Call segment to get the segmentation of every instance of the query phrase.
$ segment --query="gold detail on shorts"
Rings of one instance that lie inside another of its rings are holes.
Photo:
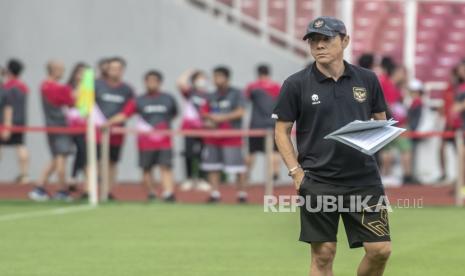
[[[366,101],[367,96],[367,92],[365,88],[363,87],[353,87],[353,91],[354,99],[359,102],[362,103],[362,102]]]
[[[389,235],[388,220],[388,213],[386,208],[382,208],[379,212],[380,216],[379,220],[370,221],[366,221],[365,214],[367,211],[366,209],[375,209],[375,208],[380,205],[375,205],[369,207],[363,210],[362,215],[362,225],[375,234],[380,237]]]

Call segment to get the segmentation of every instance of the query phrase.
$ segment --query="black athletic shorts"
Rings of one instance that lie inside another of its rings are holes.
[[[160,150],[140,151],[139,152],[139,167],[144,170],[148,170],[154,167],[154,166],[161,165],[168,167],[172,167],[172,150],[168,149],[164,149]]]
[[[265,137],[249,137],[249,153],[264,152],[265,152],[265,141],[266,141]],[[276,153],[278,150],[275,142],[273,140],[274,150]]]
[[[16,146],[23,145],[24,143],[24,133],[12,133],[9,139],[5,141],[1,140],[0,143],[0,144],[5,145],[12,146]]]
[[[386,200],[380,201],[380,198],[385,195],[383,186],[379,185],[367,186],[343,186],[320,183],[306,176],[299,188],[299,194],[305,198],[305,204],[300,207],[301,231],[299,240],[307,243],[318,242],[337,242],[337,235],[339,220],[341,216],[344,225],[350,248],[362,247],[364,242],[373,242],[390,241],[390,236],[388,218],[388,210],[382,207],[378,208],[381,205],[386,207]],[[323,195],[330,199],[330,198],[342,201],[342,208],[346,209],[331,210],[325,213],[322,208],[317,208],[324,205]],[[367,209],[362,208],[356,203],[364,200],[367,196],[371,196],[370,200],[367,200]],[[321,205],[316,199],[320,198]],[[354,203],[351,209],[351,201]],[[311,206],[309,209],[307,205]]]
[[[110,145],[110,161],[113,163],[118,163],[120,159],[121,152],[122,146],[120,145],[116,146],[114,145]],[[97,159],[100,160],[101,158],[101,145],[99,144],[97,144]]]

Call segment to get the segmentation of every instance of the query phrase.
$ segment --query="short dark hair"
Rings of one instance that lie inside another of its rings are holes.
[[[108,63],[116,62],[120,63],[123,67],[126,67],[127,64],[124,58],[117,56],[109,58],[107,60]]]
[[[195,71],[191,74],[190,79],[189,78],[191,84],[194,84],[195,80],[200,76],[205,74],[204,72],[200,70],[197,70]]]
[[[17,59],[11,59],[8,61],[7,68],[8,72],[15,76],[19,76],[23,70],[23,65],[21,61]]]
[[[161,83],[163,80],[163,75],[160,71],[156,70],[152,70],[148,71],[145,75],[144,79],[146,80],[151,76],[155,76]]]
[[[383,56],[381,62],[381,66],[388,76],[392,76],[397,66],[392,57],[388,56]]]
[[[271,71],[269,66],[266,64],[259,64],[257,67],[257,74],[260,76],[268,76],[270,75],[270,71]]]
[[[99,68],[100,67],[109,62],[109,58],[104,57],[104,58],[99,59],[98,64]]]
[[[213,72],[216,73],[221,74],[227,78],[228,79],[229,79],[231,74],[230,69],[225,66],[218,66],[214,68]]]
[[[374,55],[371,53],[365,53],[361,55],[358,60],[358,65],[361,67],[368,69],[372,69],[374,64]]]

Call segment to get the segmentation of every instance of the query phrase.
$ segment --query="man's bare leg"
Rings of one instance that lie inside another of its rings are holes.
[[[273,174],[274,180],[277,180],[279,177],[281,165],[281,158],[279,152],[274,152],[272,157],[273,159]]]
[[[57,166],[56,165],[56,157],[54,157],[46,166],[42,172],[40,177],[34,189],[28,193],[29,198],[30,198],[35,201],[44,201],[49,199],[49,195],[45,189],[45,185],[47,184],[50,177],[55,171]]]
[[[391,242],[387,241],[385,242],[378,242],[364,243],[365,255],[360,264],[357,273],[358,276],[382,276],[388,259],[391,253]]]
[[[109,187],[108,188],[109,196],[110,198],[108,199],[113,199],[112,196],[112,190],[115,185],[116,185],[117,173],[117,163],[115,162],[110,161],[109,167],[108,170],[108,183]]]
[[[172,171],[171,167],[162,165],[160,167],[160,171],[161,181],[163,189],[163,198],[166,199],[172,196],[173,196],[174,190],[174,183]]]
[[[413,176],[412,159],[412,152],[410,151],[406,151],[401,154],[401,161],[404,174],[404,176],[408,176],[412,177]]]
[[[62,155],[58,155],[55,159],[56,169],[58,181],[58,184],[61,190],[65,191],[66,189],[66,156]]]
[[[385,150],[381,151],[380,155],[381,159],[381,174],[382,176],[386,176],[390,174],[392,171],[392,164],[394,160],[394,157],[391,150],[389,149],[387,150]]]
[[[255,159],[256,155],[254,153],[250,153],[245,159],[246,166],[247,168],[246,179],[249,180],[250,180],[250,174],[252,169],[255,162]]]
[[[323,242],[321,243],[311,243],[311,261],[310,274],[308,275],[315,276],[333,276],[333,263],[336,253],[336,242]]]
[[[155,195],[155,191],[153,183],[152,170],[153,169],[143,169],[142,172],[143,177],[143,182],[144,186],[148,192],[149,194],[149,198],[151,195]]]
[[[220,199],[221,195],[219,191],[219,186],[221,179],[221,171],[210,171],[207,176],[208,180],[208,181],[211,185],[212,189],[210,196],[210,199]]]
[[[20,145],[15,149],[17,149],[17,153],[20,171],[21,179],[20,178],[21,184],[27,184],[29,181],[28,177],[29,165],[29,154],[27,149],[25,145]]]
[[[245,191],[247,176],[248,175],[244,172],[245,173],[238,173],[237,178],[237,198],[240,203],[245,203],[247,200],[247,192]]]
[[[46,185],[47,184],[50,177],[54,172],[56,168],[56,158],[53,158],[47,165],[43,171],[39,180],[37,184],[37,186],[42,187]]]

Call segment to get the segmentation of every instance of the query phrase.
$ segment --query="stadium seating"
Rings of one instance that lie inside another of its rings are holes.
[[[418,5],[416,48],[416,66],[417,78],[425,80],[432,80],[443,81],[449,78],[451,67],[459,61],[465,54],[465,50],[463,46],[465,42],[465,3],[460,3],[419,2]]]
[[[432,81],[444,81],[449,79],[451,67],[459,61],[465,54],[465,26],[465,3],[418,1],[417,8],[416,57],[415,61],[416,77],[423,80]],[[361,54],[365,52],[372,52],[382,55],[391,55],[397,62],[402,63],[404,56],[403,50],[405,27],[405,1],[354,0],[353,28],[357,31],[352,33],[352,45],[353,57],[357,58]],[[296,0],[294,26],[296,39],[300,39],[308,23],[316,15],[314,0]],[[269,27],[286,33],[287,27],[287,18],[288,0],[268,0],[268,15],[267,20]],[[256,19],[260,19],[260,0],[238,0],[242,13]],[[338,1],[330,0],[321,1],[323,14],[334,15]],[[234,0],[215,0],[233,8]],[[273,38],[271,41],[279,44],[283,42]]]

